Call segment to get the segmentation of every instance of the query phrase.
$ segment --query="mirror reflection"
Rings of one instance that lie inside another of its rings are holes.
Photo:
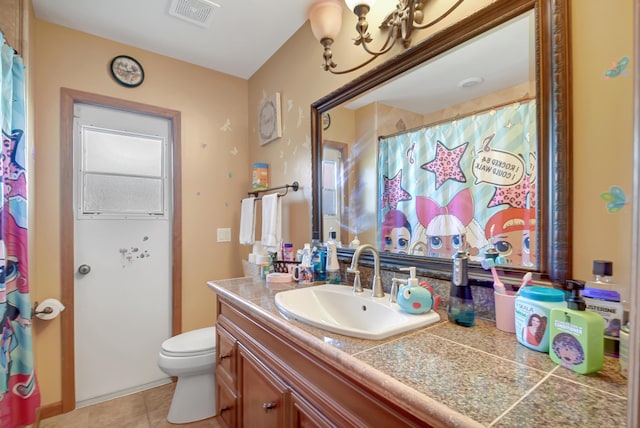
[[[365,94],[324,112],[322,119],[321,183],[322,187],[322,239],[328,240],[332,231],[344,247],[355,241],[374,244],[383,252],[450,259],[457,250],[467,250],[473,260],[480,261],[488,249],[495,248],[503,257],[503,263],[520,268],[538,270],[537,179],[539,173],[538,156],[535,42],[535,14],[532,10],[474,38]]]

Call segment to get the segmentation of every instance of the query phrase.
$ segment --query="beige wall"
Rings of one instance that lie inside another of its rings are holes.
[[[182,325],[185,330],[212,325],[215,321],[215,295],[205,286],[208,280],[242,276],[240,247],[235,243],[216,243],[216,227],[230,227],[235,234],[239,226],[240,200],[251,185],[247,142],[248,136],[247,81],[51,24],[35,20],[35,53],[37,64],[35,71],[35,189],[35,247],[32,251],[31,267],[32,300],[41,300],[48,297],[60,298],[59,217],[60,147],[60,88],[65,87],[158,106],[181,111],[182,136],[183,262],[183,314]],[[34,321],[36,371],[39,377],[44,405],[61,400],[60,320],[46,322]],[[145,69],[145,81],[140,87],[131,89],[118,85],[110,76],[108,68],[111,59],[118,54],[127,54],[139,60]],[[228,119],[230,126],[226,132],[224,126]]]
[[[306,23],[250,80],[246,81],[35,20],[34,61],[35,147],[35,196],[31,195],[32,207],[36,206],[33,234],[38,234],[31,252],[32,300],[59,296],[59,93],[62,86],[151,104],[182,111],[183,177],[183,287],[183,329],[190,329],[214,322],[214,296],[203,284],[208,280],[240,275],[239,259],[248,252],[234,241],[230,244],[215,244],[215,227],[231,227],[235,238],[238,229],[239,201],[250,186],[250,166],[259,161],[270,163],[270,180],[273,186],[299,180],[302,189],[284,198],[285,236],[297,248],[310,239],[311,201],[310,104],[357,76],[358,72],[338,77],[322,71],[322,50]],[[574,135],[574,277],[584,279],[590,276],[591,260],[599,258],[613,259],[616,279],[627,285],[630,277],[631,206],[609,215],[599,194],[616,184],[631,194],[632,69],[615,79],[604,79],[603,72],[622,56],[632,54],[632,1],[598,2],[572,1]],[[60,401],[60,321],[34,324],[36,366],[45,405]],[[282,93],[283,138],[259,147],[256,128],[259,101],[274,92]],[[143,86],[129,90],[114,83],[106,70],[110,58],[123,52],[141,60],[147,74]],[[345,68],[357,62],[351,40],[356,19],[346,12],[342,35],[335,45],[336,61]],[[390,0],[379,1],[376,10],[389,10]],[[480,7],[490,0],[468,2],[468,7]],[[226,119],[231,119],[231,131],[221,131]],[[371,15],[371,23],[380,23],[381,16]],[[426,35],[418,33],[413,40],[417,41]]]
[[[609,213],[600,195],[614,185],[620,186],[628,197],[632,192],[633,152],[632,130],[633,126],[633,70],[631,65],[618,77],[606,78],[603,73],[614,66],[620,58],[633,55],[633,0],[607,2],[572,0],[573,98],[574,125],[573,150],[574,183],[573,204],[574,211],[573,248],[574,277],[584,279],[591,278],[592,259],[613,260],[615,280],[628,290],[630,286],[631,271],[632,207],[630,203],[617,213]],[[592,31],[597,28],[603,31]]]

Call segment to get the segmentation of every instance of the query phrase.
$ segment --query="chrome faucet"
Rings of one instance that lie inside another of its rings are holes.
[[[399,289],[398,284],[405,285],[409,284],[408,283],[408,279],[403,279],[395,278],[396,277],[392,278],[392,284],[389,301],[392,303],[396,303],[397,302],[397,298],[398,290]]]
[[[374,261],[374,274],[372,284],[372,297],[383,297],[385,296],[380,275],[380,263],[379,254],[376,248],[370,244],[363,244],[356,249],[353,255],[351,265],[347,270],[347,272],[355,273],[354,284],[354,292],[359,293],[363,291],[360,281],[360,273],[357,268],[360,255],[364,250],[370,250],[373,255]]]
[[[425,242],[421,241],[414,241],[411,245],[409,249],[409,255],[414,255],[415,251],[418,247],[422,248],[424,254],[427,255],[428,249],[428,248]]]

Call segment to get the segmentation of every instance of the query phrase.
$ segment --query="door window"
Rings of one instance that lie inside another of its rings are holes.
[[[167,185],[164,172],[166,145],[166,141],[160,137],[120,132],[84,125],[81,130],[81,160],[80,164],[81,182],[79,195],[81,203],[80,216],[106,215],[115,216],[166,216],[164,191]]]

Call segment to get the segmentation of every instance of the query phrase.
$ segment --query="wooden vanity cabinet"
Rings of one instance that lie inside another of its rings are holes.
[[[216,376],[218,409],[222,425],[228,427],[313,427],[317,428],[359,426],[432,427],[422,409],[409,409],[395,397],[390,397],[380,387],[370,386],[333,358],[296,340],[292,340],[288,328],[266,315],[247,309],[245,305],[218,294],[217,301],[217,332],[218,338]]]

